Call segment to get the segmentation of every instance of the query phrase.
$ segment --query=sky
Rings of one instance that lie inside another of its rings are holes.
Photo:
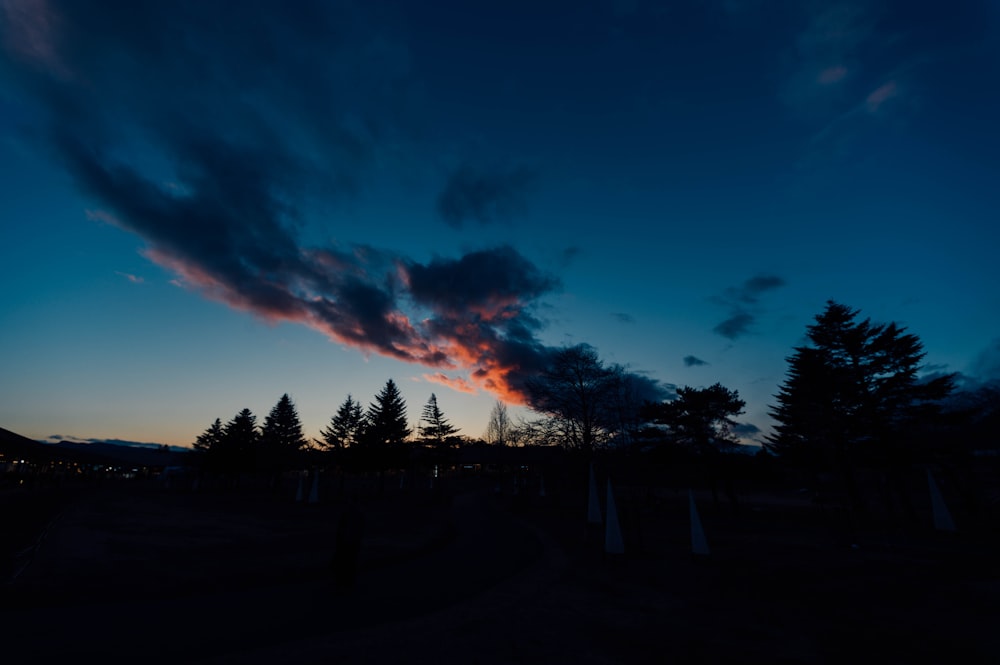
[[[462,435],[481,437],[497,398],[525,416],[523,385],[560,348],[585,342],[655,390],[722,383],[747,401],[738,431],[751,443],[770,432],[768,409],[787,369],[787,359],[827,300],[842,302],[878,322],[897,321],[924,341],[926,373],[957,372],[963,388],[1000,378],[1000,130],[1000,5],[994,2],[697,0],[665,2],[269,2],[0,0],[0,426],[39,440],[113,440],[188,445],[213,421],[249,407],[261,422],[283,393],[293,398],[308,437],[317,437],[348,394],[367,406],[390,377],[398,384],[414,427],[430,394]]]

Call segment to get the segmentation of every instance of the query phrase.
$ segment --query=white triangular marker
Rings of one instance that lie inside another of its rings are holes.
[[[605,533],[605,552],[611,554],[624,554],[624,546],[617,513],[610,477],[607,486],[607,517]]]
[[[693,491],[689,490],[690,518],[691,536],[692,554],[708,556],[709,550],[704,531],[698,513],[693,495]]]
[[[927,469],[927,475],[931,501],[934,527],[938,530],[945,531],[958,531],[930,470],[931,469]]]
[[[319,470],[315,471],[309,497],[309,503],[313,504],[318,503],[319,484],[320,476]]]
[[[299,471],[299,475],[297,491],[295,499],[297,502],[301,502],[303,500],[304,488],[304,481],[303,472]]]
[[[588,512],[588,523],[593,524],[600,524],[603,522],[601,512],[596,486],[596,481],[592,463],[590,467],[589,489]]]

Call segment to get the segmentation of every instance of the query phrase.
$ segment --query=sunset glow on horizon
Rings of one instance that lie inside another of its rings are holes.
[[[431,392],[462,435],[480,437],[497,398],[526,417],[524,386],[560,348],[584,342],[652,388],[724,384],[748,402],[741,420],[745,442],[759,441],[773,426],[768,412],[793,350],[828,299],[842,302],[876,321],[897,321],[923,340],[926,373],[958,372],[960,389],[1000,381],[1000,264],[997,260],[1000,94],[988,82],[1000,80],[1000,10],[985,0],[941,8],[923,3],[606,2],[593,4],[266,2],[238,11],[224,3],[132,3],[117,13],[68,0],[0,1],[0,134],[5,242],[0,245],[0,426],[35,439],[120,440],[188,446],[213,421],[249,407],[261,420],[284,392],[294,400],[308,437],[317,438],[348,394],[366,406],[390,377],[401,387],[413,427]]]

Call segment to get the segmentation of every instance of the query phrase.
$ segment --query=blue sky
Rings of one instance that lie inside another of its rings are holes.
[[[0,5],[0,178],[3,238],[0,249],[0,426],[31,436],[189,444],[210,422],[249,407],[262,419],[285,391],[293,397],[309,436],[316,436],[349,392],[366,405],[390,377],[401,386],[413,424],[432,391],[446,415],[468,436],[481,436],[495,398],[518,401],[518,389],[555,348],[585,341],[603,357],[664,386],[725,384],[748,401],[742,421],[768,432],[767,409],[786,371],[785,359],[829,298],[849,305],[877,321],[898,321],[925,341],[927,372],[959,371],[963,387],[1000,378],[1000,261],[996,261],[1000,168],[1000,11],[995,3],[709,1],[556,3],[253,3],[141,2],[91,4],[56,0],[4,0]]]

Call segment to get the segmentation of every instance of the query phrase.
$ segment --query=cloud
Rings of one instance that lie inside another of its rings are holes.
[[[456,391],[474,395],[478,392],[475,386],[465,379],[460,377],[451,377],[443,373],[440,372],[431,374],[424,374],[423,377],[426,381],[443,385]]]
[[[876,41],[879,11],[868,4],[848,1],[828,4],[803,4],[800,9],[806,13],[798,19],[802,25],[790,45],[790,61],[796,64],[788,73],[781,95],[784,102],[799,112],[808,115],[836,113],[845,102],[849,104],[853,92],[848,84],[856,77],[864,78],[865,67],[870,65],[864,58],[870,53],[872,41]]]
[[[768,291],[784,286],[786,283],[784,279],[774,275],[763,274],[751,278],[747,280],[739,287],[730,287],[726,292],[726,297],[733,302],[749,304],[753,304],[757,302],[760,295]]]
[[[731,428],[731,432],[740,439],[756,441],[755,437],[761,433],[761,429],[752,423],[746,422],[748,423],[735,423]]]
[[[556,350],[539,341],[541,299],[558,288],[560,282],[506,245],[420,262],[396,252],[365,245],[314,245],[300,240],[315,206],[355,195],[381,154],[406,143],[405,116],[410,103],[409,54],[397,36],[374,24],[363,3],[287,3],[259,0],[252,10],[234,12],[226,5],[196,1],[128,3],[129,10],[113,16],[72,0],[46,2],[49,29],[34,31],[32,48],[12,42],[11,29],[3,33],[7,50],[15,49],[18,57],[5,64],[36,121],[34,129],[93,205],[91,217],[141,237],[144,257],[174,274],[173,283],[264,320],[302,323],[345,346],[428,367],[434,380],[461,390],[486,390],[511,403],[524,403],[525,381],[543,368]],[[535,176],[523,167],[491,169],[463,165],[452,173],[441,196],[442,215],[452,224],[500,219],[521,211]],[[12,14],[9,2],[0,11]]]
[[[612,316],[621,323],[628,324],[635,324],[635,318],[631,315],[627,313],[618,313],[612,313]]]
[[[748,333],[756,320],[755,316],[746,311],[741,311],[722,321],[713,328],[713,332],[729,339],[734,340]]]
[[[993,381],[1000,380],[1000,338],[995,338],[986,348],[976,355],[971,364],[969,371],[972,375],[986,381]]]
[[[761,274],[748,279],[738,286],[727,288],[722,295],[714,298],[715,302],[724,306],[730,310],[729,316],[714,327],[712,331],[732,341],[743,336],[751,331],[755,323],[760,310],[757,306],[763,294],[785,285],[786,281],[781,277],[770,274]]]
[[[683,358],[683,360],[685,367],[702,366],[708,365],[708,362],[696,357],[692,355],[688,355]]]
[[[829,85],[837,83],[843,80],[847,75],[848,71],[846,67],[842,65],[835,65],[824,69],[819,73],[816,80],[822,85]]]
[[[877,112],[885,102],[895,97],[899,94],[898,87],[895,81],[888,81],[871,92],[866,99],[866,107],[869,113],[873,113]]]
[[[755,435],[761,432],[760,428],[751,423],[736,423],[732,428],[733,433],[743,437],[747,437]]]
[[[457,228],[467,221],[477,221],[482,224],[509,219],[526,211],[528,196],[536,179],[534,173],[524,167],[518,167],[506,169],[477,167],[466,162],[451,172],[437,202],[438,212],[446,223]]]
[[[119,271],[115,271],[115,275],[116,274],[123,277],[129,281],[135,284],[140,284],[144,282],[144,278],[132,274]]]

